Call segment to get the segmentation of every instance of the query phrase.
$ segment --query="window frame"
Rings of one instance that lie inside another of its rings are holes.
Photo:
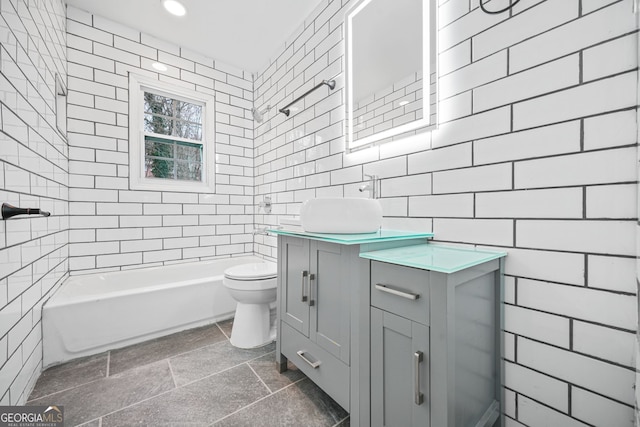
[[[151,78],[130,73],[129,78],[129,182],[131,190],[172,191],[206,193],[215,193],[215,99],[213,95],[201,93]],[[144,96],[145,91],[179,100],[202,105],[204,110],[202,124],[202,141],[186,139],[169,135],[147,134],[152,136],[170,140],[202,144],[202,182],[145,177],[145,168]]]

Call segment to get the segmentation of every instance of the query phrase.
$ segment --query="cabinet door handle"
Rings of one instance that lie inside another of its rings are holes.
[[[414,353],[414,370],[415,374],[414,381],[414,401],[416,405],[421,405],[424,400],[424,396],[422,392],[421,394],[420,387],[420,365],[424,358],[423,356],[423,352],[419,351]]]
[[[309,277],[309,305],[310,307],[315,305],[315,302],[313,298],[312,299],[313,291],[313,283],[315,279],[315,275],[314,274],[310,274]]]
[[[408,299],[413,300],[419,299],[420,295],[406,292],[395,289],[392,288],[386,285],[381,284],[377,284],[376,283],[375,288],[381,291]]]
[[[301,358],[314,369],[316,369],[321,365],[321,361],[312,362],[304,356],[305,352],[306,351],[299,350],[301,351],[297,351],[297,353],[300,357]]]
[[[306,302],[307,301],[307,297],[305,294],[305,282],[308,275],[308,271],[304,270],[306,271],[302,271],[301,284],[302,291],[301,292],[301,296],[302,294],[301,300],[302,302]]]

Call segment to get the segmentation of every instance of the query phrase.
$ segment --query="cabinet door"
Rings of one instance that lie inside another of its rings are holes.
[[[371,420],[372,426],[396,427],[401,426],[417,426],[426,427],[430,426],[429,413],[429,374],[428,327],[382,310],[371,307]]]
[[[310,339],[315,342],[321,347],[349,365],[349,347],[350,327],[349,292],[354,283],[349,283],[348,257],[346,253],[348,249],[341,245],[322,242],[311,242],[311,271],[314,275],[311,281],[311,320]]]
[[[310,284],[309,253],[309,240],[303,239],[286,237],[282,239],[283,246],[280,248],[281,264],[281,270],[279,274],[281,283],[281,294],[280,307],[281,319],[298,331],[308,337],[309,335],[309,290]]]

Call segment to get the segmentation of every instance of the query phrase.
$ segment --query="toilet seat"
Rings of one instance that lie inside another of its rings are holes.
[[[270,279],[277,277],[277,264],[270,262],[258,262],[256,263],[251,263],[234,266],[229,268],[224,271],[224,277],[235,280],[248,281]]]

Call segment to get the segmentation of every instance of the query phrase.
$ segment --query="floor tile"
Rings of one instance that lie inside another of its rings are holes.
[[[233,326],[233,324],[234,318],[223,321],[217,323],[220,328],[229,339],[230,339]]]
[[[102,421],[102,427],[119,427],[132,425],[163,426],[207,426],[212,424],[218,419],[250,404],[267,395],[268,391],[247,365],[239,366],[190,384],[165,394],[104,417]]]
[[[218,342],[226,340],[226,338],[215,324],[193,329],[162,337],[124,348],[111,351],[110,360],[110,374],[114,374],[119,373],[137,366],[158,361],[185,352]]]
[[[233,347],[228,341],[223,341],[191,352],[179,355],[170,359],[171,368],[178,386],[183,385],[259,357],[274,350],[275,343],[255,349],[241,349]]]
[[[100,427],[100,419],[97,419],[83,424],[77,427]]]
[[[94,381],[90,383],[28,402],[29,405],[63,405],[65,413],[65,426],[74,426],[98,418],[102,416],[174,388],[174,384],[167,360],[131,370],[112,376]]]
[[[288,370],[283,373],[277,372],[275,357],[275,352],[271,352],[248,363],[272,392],[275,392],[288,385],[305,377],[305,375],[294,365],[288,360]]]
[[[288,387],[216,423],[214,427],[261,427],[288,426],[295,427],[299,426],[312,427],[332,427],[349,415],[342,408],[312,382],[308,378],[299,382]]]
[[[105,377],[107,372],[108,357],[107,352],[97,355],[75,360],[67,363],[52,367],[43,372],[39,378],[34,389],[29,397],[29,401],[35,399],[57,392],[75,387]]]

